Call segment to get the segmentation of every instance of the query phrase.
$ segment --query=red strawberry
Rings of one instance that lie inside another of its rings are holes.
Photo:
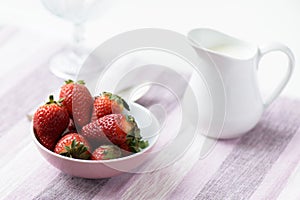
[[[111,114],[103,117],[83,127],[82,131],[82,135],[86,136],[89,139],[101,141],[107,137],[113,144],[117,145],[123,149],[127,151],[134,152],[138,152],[142,149],[148,146],[148,141],[143,141],[140,135],[140,131],[133,117],[121,114]]]
[[[121,157],[121,152],[120,148],[114,145],[103,145],[94,150],[94,151],[91,158],[93,160],[105,160],[119,158]]]
[[[93,99],[90,93],[86,87],[84,85],[84,81],[77,81],[75,84],[72,80],[68,80],[65,85],[61,87],[60,96],[61,99],[63,99],[63,103],[62,103],[67,109],[70,116],[74,121],[75,125],[80,128],[90,122],[93,106]]]
[[[60,137],[61,135],[68,126],[69,122],[69,117],[68,113],[66,109],[60,105],[60,103],[53,100],[53,95],[50,95],[49,100],[46,104],[38,108],[33,117],[33,125],[35,133],[36,136],[40,143],[48,149],[52,151],[54,148],[57,141]]]
[[[86,125],[82,128],[80,133],[86,138],[87,138],[93,148],[95,148],[99,147],[99,145],[103,144],[107,144],[111,143],[106,136],[102,131],[101,126],[98,119]]]
[[[106,115],[112,114],[114,113],[118,114],[123,112],[124,108],[129,111],[129,107],[125,100],[120,97],[120,96],[107,92],[103,92],[100,96],[96,97],[94,101],[94,110],[95,114],[98,119]]]
[[[77,133],[68,133],[59,140],[55,147],[54,152],[61,155],[77,159],[89,159],[91,155],[90,150],[89,152],[90,147],[89,144],[85,138]]]

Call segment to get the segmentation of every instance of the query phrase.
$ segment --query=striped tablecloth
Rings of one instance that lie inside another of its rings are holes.
[[[140,199],[254,199],[300,199],[300,190],[295,186],[296,180],[299,175],[298,168],[300,156],[300,100],[296,100],[285,98],[278,99],[264,114],[258,125],[247,134],[236,140],[219,140],[209,155],[202,159],[196,159],[191,155],[185,156],[169,167],[151,173],[139,174],[126,173],[112,178],[93,180],[74,177],[64,174],[46,162],[39,154],[33,143],[29,133],[30,122],[25,116],[53,91],[61,85],[62,81],[50,73],[47,63],[48,59],[63,46],[46,36],[12,27],[1,27],[0,32],[0,78],[1,82],[0,93],[0,123],[0,199]]]

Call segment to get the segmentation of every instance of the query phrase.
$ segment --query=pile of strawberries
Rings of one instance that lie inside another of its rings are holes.
[[[105,92],[94,98],[91,95],[89,91],[85,86],[84,81],[76,81],[68,80],[61,88],[59,97],[60,101],[55,101],[51,94],[49,100],[45,105],[40,106],[33,116],[33,126],[35,135],[38,140],[44,147],[61,155],[77,159],[104,160],[117,158],[138,152],[148,146],[148,142],[143,140],[140,134],[140,129],[132,116],[123,114],[124,109],[129,110],[128,104],[120,96]]]

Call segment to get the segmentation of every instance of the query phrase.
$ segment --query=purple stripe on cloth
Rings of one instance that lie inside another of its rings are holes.
[[[3,152],[5,151],[6,152],[0,154],[0,170],[4,167],[5,167],[9,160],[10,162],[12,157],[13,158],[25,148],[23,147],[29,144],[32,140],[31,136],[29,134],[30,123],[27,118],[24,117],[23,119],[15,123],[11,128],[6,131],[6,134],[1,137],[0,144],[1,149],[3,149]],[[16,142],[16,138],[23,138]],[[9,151],[6,150],[9,149]]]
[[[211,152],[205,159],[199,160],[174,191],[170,193],[167,199],[170,200],[174,200],[193,199],[209,180],[218,169],[222,163],[226,158],[232,151],[236,144],[240,140],[236,139],[237,140],[232,140],[218,141],[215,147]]]
[[[262,182],[265,176],[282,153],[293,137],[299,127],[300,123],[299,113],[300,113],[299,101],[292,101],[285,99],[278,101],[266,112],[258,125],[252,130],[242,137],[231,153],[222,164],[218,170],[210,180],[206,184],[194,199],[249,199]]]
[[[45,190],[44,190],[32,199],[39,199],[43,200],[55,199],[59,200],[70,199],[90,199],[92,198],[99,192],[109,179],[86,179],[74,177],[61,173],[56,177],[56,178],[52,180]]]
[[[129,185],[135,181],[134,177],[138,175],[127,173],[114,177],[110,178],[110,180],[104,185],[102,189],[99,193],[95,195],[93,199],[96,200],[100,199],[102,200],[106,200],[123,199],[121,195],[125,192]]]
[[[30,174],[25,181],[24,181],[16,188],[8,194],[5,198],[5,200],[18,199],[32,199],[38,194],[46,188],[51,182],[54,179],[60,174],[60,171],[56,169],[52,166],[45,162],[44,162],[35,170],[30,171]]]
[[[300,128],[297,132],[289,144],[276,162],[266,176],[260,186],[251,197],[252,200],[261,199],[277,199],[279,195],[287,185],[286,184],[296,168],[300,159]]]
[[[0,137],[4,135],[6,130],[16,123],[17,121],[21,119],[35,106],[42,102],[45,97],[50,94],[50,92],[57,88],[62,84],[62,80],[59,79],[50,73],[46,63],[42,65],[38,66],[32,73],[15,83],[13,87],[0,98],[0,109],[2,113],[0,116],[0,120],[3,122],[0,127]]]

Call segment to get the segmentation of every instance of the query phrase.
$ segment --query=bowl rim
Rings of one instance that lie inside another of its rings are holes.
[[[91,160],[77,159],[64,156],[58,154],[48,149],[41,144],[36,137],[33,128],[33,120],[32,118],[30,125],[30,133],[32,138],[34,142],[38,147],[52,156],[54,156],[60,159],[63,159],[68,161],[81,163],[98,164],[100,163],[101,164],[118,162],[123,161],[137,157],[142,154],[146,153],[149,150],[155,145],[157,141],[159,136],[155,136],[155,142],[154,142],[150,145],[144,149],[143,148],[140,152],[127,156],[114,159],[106,160]],[[148,109],[141,105],[133,102],[129,103],[132,104],[134,104],[142,109],[149,111]],[[154,118],[157,122],[157,120],[151,112],[150,111],[151,114]]]

